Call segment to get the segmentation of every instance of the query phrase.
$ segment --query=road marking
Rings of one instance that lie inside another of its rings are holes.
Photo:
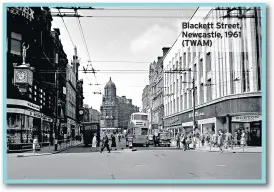
[[[225,167],[227,165],[216,165],[219,167]]]

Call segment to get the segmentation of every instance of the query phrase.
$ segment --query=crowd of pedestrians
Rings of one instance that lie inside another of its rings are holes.
[[[190,134],[183,133],[179,133],[177,134],[175,139],[176,141],[176,145],[178,149],[183,148],[183,150],[188,150],[190,149],[190,145],[191,143],[193,149],[195,149],[197,144],[198,139],[203,147],[206,144],[211,147],[217,147],[219,148],[221,153],[222,153],[224,148],[226,149],[229,147],[233,148],[235,146],[239,146],[243,147],[247,145],[249,141],[248,134],[244,131],[246,130],[238,130],[234,132],[234,134],[229,133],[231,132],[225,132],[225,133],[221,130],[219,130],[217,134],[208,134],[210,133],[203,134],[195,133],[197,134],[189,133]]]
[[[117,146],[116,142],[119,142],[120,144],[122,136],[121,133],[115,134],[117,133],[113,133],[108,136],[105,132],[100,135],[100,141],[97,140],[97,136],[96,134],[93,136],[92,145],[91,151],[96,150],[94,151],[99,151],[97,148],[98,145],[100,147],[100,152],[102,153],[104,151],[105,147],[110,154],[111,149],[112,150],[117,150]],[[111,145],[110,143],[111,140]]]

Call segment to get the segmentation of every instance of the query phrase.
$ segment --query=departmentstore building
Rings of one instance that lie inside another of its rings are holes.
[[[196,130],[203,134],[213,134],[221,130],[232,133],[239,130],[245,130],[251,138],[251,145],[261,145],[262,117],[262,103],[261,80],[262,59],[261,36],[261,12],[258,8],[252,7],[250,8],[242,8],[198,9],[190,23],[206,22],[222,22],[226,24],[233,23],[240,23],[242,36],[237,38],[224,38],[212,39],[212,46],[183,46],[183,41],[189,38],[181,34],[164,58],[163,63],[165,71],[178,71],[174,73],[169,73],[165,72],[164,77],[165,95],[171,95],[164,98],[164,127],[175,134],[179,132],[193,132],[193,101],[195,98],[195,119],[198,125]],[[184,29],[183,32],[193,32],[194,30],[202,32],[210,32],[211,29]],[[224,35],[227,29],[218,29],[217,31]]]

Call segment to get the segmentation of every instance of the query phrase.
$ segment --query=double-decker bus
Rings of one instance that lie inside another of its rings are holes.
[[[135,113],[132,113],[130,117],[129,125],[127,131],[127,137],[129,144],[129,146],[133,146],[133,147],[138,145],[145,146],[149,147],[148,139],[149,123],[148,118],[148,114],[139,112]]]

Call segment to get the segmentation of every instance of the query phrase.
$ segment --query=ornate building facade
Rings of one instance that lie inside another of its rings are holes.
[[[111,77],[110,78],[109,82],[105,85],[104,89],[104,93],[102,101],[101,110],[101,121],[100,119],[101,129],[104,130],[110,130],[117,129],[118,127],[118,109],[117,105],[118,103],[116,93],[116,87],[114,83],[112,82]]]

